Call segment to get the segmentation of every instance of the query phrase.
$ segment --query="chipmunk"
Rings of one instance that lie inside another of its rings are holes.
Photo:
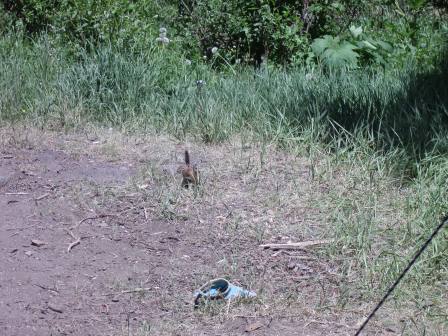
[[[179,167],[179,170],[182,174],[182,187],[187,188],[191,185],[196,186],[199,182],[199,172],[196,165],[191,165],[190,160],[190,156],[188,150],[185,150],[185,165]]]

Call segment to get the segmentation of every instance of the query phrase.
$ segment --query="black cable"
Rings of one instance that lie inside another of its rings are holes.
[[[402,272],[393,284],[388,290],[384,296],[381,300],[375,307],[360,327],[354,336],[358,336],[367,324],[377,311],[384,303],[389,296],[400,282],[405,275],[428,246],[436,235],[437,235],[444,225],[448,220],[448,215],[444,216],[441,221],[441,222],[436,228],[431,235],[427,240],[421,247],[407,266]]]

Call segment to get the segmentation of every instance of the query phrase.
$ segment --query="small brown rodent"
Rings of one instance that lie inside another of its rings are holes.
[[[180,166],[180,171],[182,174],[182,187],[187,188],[191,185],[195,186],[199,184],[199,172],[197,166],[190,163],[190,156],[188,150],[185,150],[185,163],[181,168]]]

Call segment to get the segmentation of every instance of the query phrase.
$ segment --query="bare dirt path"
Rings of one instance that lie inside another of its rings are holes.
[[[307,197],[316,190],[309,180],[309,171],[306,161],[273,151],[239,143],[220,147],[189,146],[202,172],[202,184],[198,191],[181,190],[179,177],[175,171],[185,146],[163,138],[133,138],[106,132],[83,135],[46,134],[35,131],[1,129],[0,170],[0,335],[213,335],[346,335],[353,331],[361,316],[357,311],[349,313],[334,309],[340,291],[336,266],[314,250],[278,252],[258,248],[260,243],[310,240],[324,237],[325,233],[316,220],[318,210],[311,207]],[[208,279],[223,276],[258,293],[256,301],[212,305],[193,311],[192,292]],[[252,332],[245,330],[257,326]]]

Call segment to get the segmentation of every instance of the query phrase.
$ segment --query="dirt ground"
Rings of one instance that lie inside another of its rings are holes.
[[[304,250],[280,252],[259,247],[261,243],[311,240],[326,238],[325,228],[318,220],[318,209],[311,206],[310,195],[322,191],[310,181],[307,161],[269,148],[262,148],[237,141],[223,146],[187,145],[201,170],[201,186],[195,190],[182,190],[176,169],[181,162],[185,145],[163,137],[130,137],[111,131],[88,131],[75,134],[44,133],[31,129],[2,128],[0,132],[0,334],[5,336],[22,335],[348,335],[352,334],[372,303],[347,305],[344,310],[337,308],[340,289],[336,262],[327,260],[317,247]],[[211,303],[194,311],[192,292],[206,281],[216,277],[225,277],[237,284],[255,291],[259,296],[249,302]],[[396,334],[392,328],[376,328],[365,334],[376,335]]]

